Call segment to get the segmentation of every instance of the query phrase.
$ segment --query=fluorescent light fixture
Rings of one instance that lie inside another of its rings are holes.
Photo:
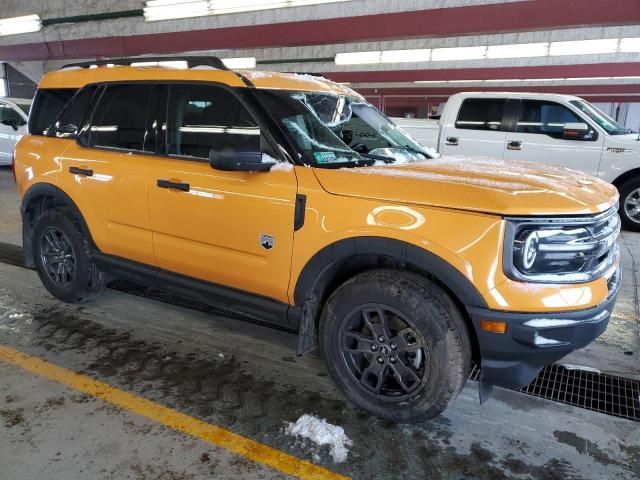
[[[530,83],[543,82],[589,82],[594,81],[619,80],[640,80],[640,76],[615,76],[611,77],[582,77],[560,78],[548,78],[512,79],[498,79],[476,80],[428,80],[414,81],[413,84],[455,84],[474,83],[478,84],[485,83],[496,83],[503,82],[507,83],[512,82],[526,82]]]
[[[205,0],[148,0],[144,9],[145,21],[151,21],[196,17],[210,14],[209,2]]]
[[[485,58],[487,49],[487,46],[476,46],[472,47],[464,47],[442,48],[437,48],[432,50],[431,59],[435,61],[462,60],[479,59]]]
[[[524,80],[520,79],[488,79],[483,81],[486,81],[484,82],[503,83],[517,82],[521,82]]]
[[[222,60],[226,67],[230,69],[252,69],[256,68],[257,61],[255,57],[242,57],[240,58],[226,58]]]
[[[215,15],[273,9],[342,2],[349,0],[148,0],[145,5],[144,14],[147,21],[187,18],[209,15]]]
[[[546,56],[548,53],[548,43],[544,42],[545,43],[528,43],[518,44],[502,45],[488,46],[487,53],[487,58],[507,58],[530,57],[537,57]]]
[[[223,14],[254,11],[261,10],[274,9],[332,3],[343,2],[349,0],[210,0],[210,9],[212,14]]]
[[[395,50],[383,51],[380,59],[382,63],[395,63],[418,62],[426,62],[430,60],[431,49],[413,49],[409,50]]]
[[[636,52],[640,52],[640,37],[633,38],[624,38],[620,39],[620,44],[619,48],[620,52],[628,53]]]
[[[374,64],[381,62],[382,51],[372,51],[370,52],[360,52],[340,53],[336,54],[335,59],[335,65],[351,65]]]
[[[0,34],[1,36],[18,34],[36,32],[42,30],[42,23],[40,17],[37,15],[28,15],[24,16],[0,19]]]
[[[550,47],[549,54],[553,56],[566,55],[581,55],[598,54],[615,53],[618,48],[618,38],[613,39],[605,39],[589,40],[571,41],[551,42]]]

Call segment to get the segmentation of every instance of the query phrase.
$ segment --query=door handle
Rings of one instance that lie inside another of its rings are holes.
[[[510,150],[521,150],[522,148],[522,142],[520,141],[508,141],[507,144],[507,149]]]
[[[161,188],[172,189],[188,192],[190,190],[190,186],[188,183],[174,182],[168,180],[162,179],[157,179],[157,186]]]
[[[93,170],[91,169],[87,169],[73,166],[69,168],[69,172],[76,175],[81,175],[89,177],[93,176]]]
[[[458,137],[446,137],[446,145],[455,146],[457,146],[459,141]]]

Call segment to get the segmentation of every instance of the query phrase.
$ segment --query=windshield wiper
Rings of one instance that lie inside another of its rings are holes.
[[[381,155],[366,153],[367,154],[361,153],[359,155],[365,158],[370,159],[382,161],[386,164],[396,163],[396,158]]]
[[[425,156],[426,158],[430,158],[430,157],[425,151],[417,149],[408,145],[405,145],[398,147],[410,152],[413,153],[419,154]]]

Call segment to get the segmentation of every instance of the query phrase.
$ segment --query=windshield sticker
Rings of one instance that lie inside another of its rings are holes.
[[[315,156],[317,162],[320,164],[335,163],[343,161],[343,160],[337,158],[334,152],[314,152],[314,156]]]

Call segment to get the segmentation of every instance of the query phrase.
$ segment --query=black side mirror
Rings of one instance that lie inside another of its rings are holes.
[[[595,132],[589,128],[589,126],[585,123],[566,123],[563,128],[563,139],[572,140],[593,140],[594,138]]]
[[[5,119],[0,122],[4,125],[12,127],[14,131],[17,131],[18,129],[18,121],[15,119]]]
[[[212,148],[209,153],[209,161],[212,168],[224,171],[246,171],[250,172],[267,171],[273,166],[273,163],[262,162],[262,152],[258,150],[238,150],[234,148],[228,147],[221,150]]]
[[[49,137],[64,138],[75,138],[77,134],[78,128],[75,124],[68,124],[62,125],[57,121],[52,127],[47,130],[45,135]]]

